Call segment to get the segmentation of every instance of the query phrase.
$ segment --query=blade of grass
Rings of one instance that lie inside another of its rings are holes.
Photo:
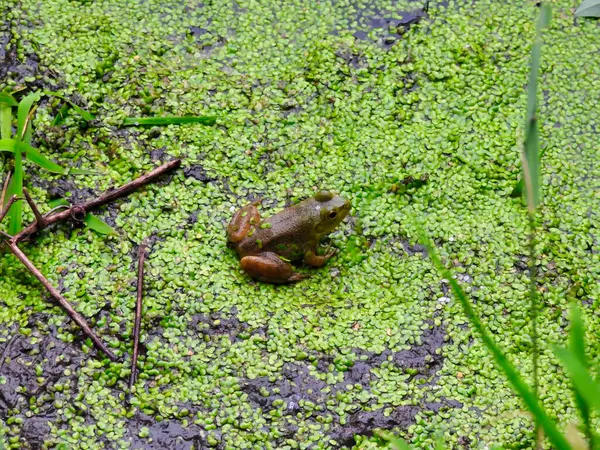
[[[85,225],[89,228],[99,233],[107,235],[116,235],[118,234],[113,228],[97,217],[90,213],[87,213],[84,219]]]
[[[582,319],[580,309],[574,301],[571,308],[570,350],[587,370],[589,368],[585,352],[585,326]],[[595,449],[595,438],[591,422],[589,407],[587,403],[574,386],[576,403],[581,416],[584,427],[584,431],[591,449]]]
[[[574,15],[581,17],[600,17],[600,0],[584,0],[576,10]]]
[[[38,93],[32,93],[27,96],[21,100],[18,106],[17,121],[17,135],[16,137],[18,140],[22,140],[25,134],[26,128],[29,121],[28,119],[30,111],[34,103],[42,96]]]
[[[554,351],[556,355],[562,362],[576,390],[587,404],[596,411],[600,411],[600,386],[593,380],[588,371],[575,354],[571,350],[556,347]]]
[[[12,107],[8,105],[4,104],[0,104],[0,139],[9,139],[11,136],[12,112]]]
[[[12,107],[18,105],[18,103],[14,97],[10,94],[4,92],[0,92],[0,105],[4,105]]]
[[[68,103],[73,110],[79,114],[83,119],[89,122],[95,119],[94,115],[84,110],[69,100],[64,96],[58,93],[51,91],[44,91],[43,94],[56,97]]]
[[[536,30],[536,37],[531,52],[531,61],[527,91],[527,107],[525,129],[525,141],[522,158],[523,172],[523,177],[525,181],[525,189],[528,206],[530,214],[533,214],[539,205],[541,200],[540,177],[539,132],[539,126],[536,114],[537,110],[537,97],[538,77],[541,57],[542,31],[549,24],[551,12],[549,5],[542,4]]]
[[[206,125],[213,125],[216,121],[217,117],[213,116],[169,116],[165,117],[160,117],[138,118],[133,117],[125,118],[122,124],[124,126],[143,126],[164,125],[179,124],[200,123]]]
[[[10,199],[13,195],[17,195],[19,198],[23,198],[23,177],[22,158],[21,151],[17,148],[14,154],[14,170],[8,188],[6,195],[6,198]],[[22,201],[20,200],[12,205],[8,213],[9,220],[8,233],[12,235],[15,235],[21,231],[22,227]]]
[[[442,263],[434,249],[432,244],[420,225],[416,224],[418,229],[421,242],[425,247],[435,267],[449,283],[454,295],[460,302],[464,312],[473,327],[479,335],[487,348],[491,352],[500,368],[504,373],[515,391],[523,400],[529,410],[543,429],[546,435],[555,448],[559,450],[566,450],[571,448],[566,438],[559,431],[555,424],[518,372],[504,354],[484,327],[466,295],[451,274]]]

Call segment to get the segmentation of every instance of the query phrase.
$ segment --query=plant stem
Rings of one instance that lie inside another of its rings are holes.
[[[8,201],[4,210],[1,209],[2,205],[0,202],[0,223],[4,219],[9,210],[13,203],[19,199],[16,195],[13,195]]]
[[[34,265],[22,251],[18,248],[17,244],[10,239],[6,239],[6,244],[15,257],[20,260],[23,265],[28,269],[31,274],[35,276],[51,295],[57,300],[60,305],[69,315],[75,323],[81,327],[85,335],[90,338],[96,347],[106,354],[109,359],[113,361],[117,361],[117,358],[91,329],[83,317],[78,313],[74,309],[66,299],[58,292],[38,269]]]
[[[529,279],[530,317],[531,330],[532,350],[533,382],[533,394],[538,398],[539,382],[539,343],[537,325],[537,318],[539,310],[537,286],[537,260],[535,246],[535,234],[536,230],[535,219],[535,212],[528,214],[529,234],[528,238],[529,258]],[[536,419],[535,432],[536,439],[540,444],[539,433],[539,424]]]
[[[137,380],[137,364],[139,348],[140,331],[142,307],[144,272],[144,264],[145,258],[146,242],[144,241],[140,246],[138,252],[138,268],[137,291],[137,295],[135,312],[133,333],[134,337],[133,351],[129,386],[130,392]]]
[[[39,211],[35,203],[29,194],[28,190],[25,188],[23,188],[23,192],[26,200],[30,207],[33,213],[37,223],[39,229],[43,229],[45,227],[45,223],[46,223],[44,218]]]
[[[44,217],[45,225],[48,226],[57,222],[63,221],[73,217],[85,217],[85,213],[111,202],[119,198],[127,195],[164,174],[176,168],[181,164],[181,160],[177,159],[160,166],[117,189],[109,190],[92,200],[79,205],[74,205],[64,211]],[[40,230],[37,221],[27,226],[24,230],[17,234],[12,239],[13,242],[19,242]]]

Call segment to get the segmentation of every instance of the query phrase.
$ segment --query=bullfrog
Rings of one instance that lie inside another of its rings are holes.
[[[317,255],[317,248],[321,239],[334,230],[347,215],[351,207],[350,202],[329,191],[321,190],[311,197],[285,209],[279,213],[262,220],[258,210],[261,200],[253,202],[243,207],[236,212],[227,228],[228,245],[235,250],[240,258],[240,264],[243,270],[254,279],[264,282],[279,284],[292,283],[308,277],[308,275],[297,273],[289,262],[302,260],[306,264],[313,267],[322,267],[336,252],[327,250],[325,255]]]

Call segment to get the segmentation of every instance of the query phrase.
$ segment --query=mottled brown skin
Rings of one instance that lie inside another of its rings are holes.
[[[335,250],[322,255],[317,255],[317,248],[321,238],[333,231],[350,211],[350,202],[327,191],[321,191],[314,196],[286,209],[275,215],[262,220],[258,210],[259,200],[247,205],[236,212],[227,229],[228,245],[238,252],[242,269],[255,279],[260,281],[279,284],[296,282],[309,276],[297,273],[289,262],[303,260],[308,266],[321,267],[334,255]]]

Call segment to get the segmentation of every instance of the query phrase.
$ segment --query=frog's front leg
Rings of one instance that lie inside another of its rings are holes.
[[[309,250],[305,252],[303,260],[305,264],[314,267],[321,267],[326,264],[327,261],[333,256],[334,256],[337,250],[335,249],[330,251],[330,247],[328,247],[325,255],[317,255],[314,250]]]
[[[247,234],[252,226],[258,226],[260,223],[260,214],[257,207],[260,204],[261,200],[256,200],[237,211],[233,217],[227,228],[228,241],[232,243],[240,242]]]
[[[240,260],[240,264],[243,270],[254,279],[264,282],[279,284],[291,283],[296,282],[308,277],[308,275],[300,274],[296,272],[291,264],[283,260],[276,254],[272,252],[265,252],[254,256],[245,256]]]

